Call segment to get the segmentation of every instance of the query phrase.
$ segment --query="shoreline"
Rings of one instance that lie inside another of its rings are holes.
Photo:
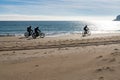
[[[78,31],[74,32],[68,32],[70,33],[64,32],[63,33],[61,32],[52,34],[54,33],[47,34],[49,33],[46,33],[46,37],[59,37],[67,35],[78,34],[80,34],[81,36],[82,32],[83,31]],[[120,34],[120,32],[118,31],[92,31],[90,32],[94,35],[95,33],[95,35],[100,34]],[[0,34],[0,37],[11,37],[15,36],[16,37],[24,37],[24,32],[23,34],[19,33],[21,34],[13,33],[3,33],[5,34]]]
[[[119,39],[120,35],[120,34],[116,33],[118,34],[110,34],[106,33],[108,34],[93,34],[89,36],[83,37],[79,34],[74,34],[61,36],[53,37],[48,37],[42,38],[32,39],[32,37],[27,38],[19,36],[11,36],[7,37],[9,36],[0,37],[0,51],[4,51],[17,50],[25,50],[36,49],[34,48],[39,49],[46,49],[50,48],[69,47],[73,47],[78,46],[76,47],[82,46],[93,45],[97,45],[110,44],[108,43],[113,44],[115,44],[119,42],[120,38]],[[2,45],[3,44],[5,45]]]

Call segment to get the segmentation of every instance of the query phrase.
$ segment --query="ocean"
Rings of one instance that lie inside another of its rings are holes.
[[[91,29],[90,30],[93,34],[96,33],[119,33],[120,31],[120,22],[118,21],[0,21],[0,35],[8,35],[8,34],[10,35],[23,36],[26,31],[26,30],[28,26],[32,26],[33,31],[35,27],[39,27],[39,28],[42,32],[46,34],[46,36],[57,36],[70,34],[81,33],[83,31],[83,27],[86,25],[89,25],[87,26]]]

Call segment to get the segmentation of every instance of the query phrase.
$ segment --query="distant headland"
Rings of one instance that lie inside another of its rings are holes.
[[[115,21],[120,21],[120,15],[119,14],[116,18],[116,19],[113,20]]]

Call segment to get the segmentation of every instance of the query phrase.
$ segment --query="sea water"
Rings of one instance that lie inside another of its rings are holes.
[[[21,35],[23,36],[26,31],[26,30],[28,26],[32,26],[33,31],[35,27],[39,27],[39,28],[42,32],[46,34],[46,36],[54,36],[70,34],[74,34],[78,33],[78,34],[82,32],[85,25],[89,25],[88,26],[90,30],[93,34],[96,33],[119,33],[120,31],[120,22],[118,21],[0,21],[0,35],[9,35],[7,34],[12,35]]]

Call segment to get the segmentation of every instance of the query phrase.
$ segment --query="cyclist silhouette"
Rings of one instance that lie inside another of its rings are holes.
[[[87,25],[85,25],[84,30],[84,34],[87,34],[89,29]]]
[[[34,29],[36,36],[39,36],[39,33],[42,31],[38,28],[40,27],[37,27]]]

